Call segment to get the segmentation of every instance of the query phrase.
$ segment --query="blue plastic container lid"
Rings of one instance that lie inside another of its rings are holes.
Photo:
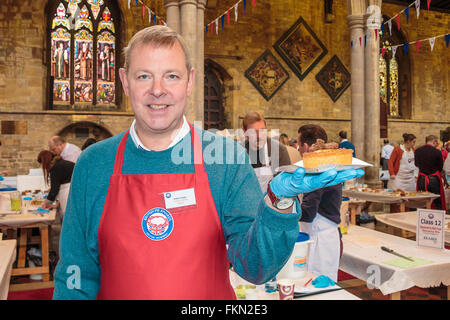
[[[301,242],[308,241],[310,238],[309,234],[303,232],[299,232],[298,238],[297,238],[296,242]]]
[[[0,191],[17,191],[17,189],[15,188],[0,188]]]
[[[351,199],[348,197],[342,197],[342,201],[348,201]]]
[[[33,200],[33,198],[31,197],[24,197],[23,200]]]

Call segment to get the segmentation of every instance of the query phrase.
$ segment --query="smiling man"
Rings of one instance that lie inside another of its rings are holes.
[[[127,131],[92,145],[81,154],[75,168],[60,241],[60,259],[56,268],[54,299],[236,299],[229,280],[230,264],[238,274],[252,283],[263,283],[277,274],[289,257],[297,238],[299,213],[292,213],[292,199],[299,193],[306,192],[361,175],[360,171],[351,170],[344,172],[331,171],[312,176],[305,175],[304,169],[278,175],[271,182],[271,197],[264,196],[260,188],[254,187],[258,182],[245,150],[234,141],[194,127],[184,117],[187,99],[192,92],[194,73],[183,39],[169,28],[162,26],[151,26],[135,34],[124,51],[126,65],[119,71],[125,94],[129,97],[136,119]],[[237,152],[236,158],[244,161],[209,163],[203,157],[209,141],[222,147],[224,160],[228,151]],[[180,144],[186,144],[182,151],[190,154],[190,161],[176,164],[173,160]],[[281,202],[291,204],[281,209]]]

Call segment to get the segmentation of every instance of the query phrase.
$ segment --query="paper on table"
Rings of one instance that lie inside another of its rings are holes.
[[[320,173],[330,169],[335,169],[336,171],[340,171],[348,169],[356,169],[370,166],[374,166],[371,164],[363,161],[359,159],[352,157],[352,165],[340,165],[336,164],[326,165],[320,165],[314,168],[305,168],[305,173]],[[303,167],[303,160],[302,160],[292,165],[282,166],[275,171],[279,172],[281,171],[291,173],[295,171],[299,167]]]
[[[412,257],[408,257],[410,258],[414,260],[415,261],[410,261],[406,259],[402,258],[397,258],[390,260],[382,262],[382,263],[397,267],[404,269],[407,269],[416,267],[433,263],[433,261],[430,261],[419,258]]]

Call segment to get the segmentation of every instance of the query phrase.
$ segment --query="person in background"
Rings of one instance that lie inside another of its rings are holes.
[[[244,117],[242,125],[245,139],[243,142],[251,161],[252,166],[254,169],[262,191],[267,190],[267,186],[269,182],[273,177],[276,172],[276,169],[281,166],[290,165],[291,161],[286,146],[282,144],[276,139],[269,138],[267,132],[266,122],[264,118],[260,113],[252,111],[247,113]]]
[[[52,203],[57,199],[59,200],[59,206],[58,210],[62,221],[66,210],[68,196],[70,188],[70,184],[75,163],[70,161],[64,160],[50,151],[44,150],[38,154],[37,160],[41,165],[44,173],[44,177],[47,184],[50,184],[50,191],[41,208],[47,209],[50,208]]]
[[[76,163],[78,158],[79,157],[81,153],[81,149],[77,146],[73,144],[66,142],[65,139],[59,136],[54,136],[49,139],[48,145],[50,151],[57,155],[58,155],[64,160],[70,161]]]
[[[441,149],[442,157],[443,157],[443,161],[445,162],[447,158],[450,151],[450,141],[448,141],[444,144],[443,145]]]
[[[414,172],[416,168],[414,156],[414,146],[416,142],[416,138],[415,134],[403,133],[403,143],[393,149],[388,164],[388,168],[390,176],[390,179],[388,183],[388,188],[394,190],[398,189],[411,192],[416,190],[416,181],[414,176]]]
[[[94,138],[88,138],[84,143],[81,149],[82,151],[84,150],[91,145],[96,143],[98,141]]]
[[[356,157],[356,154],[355,147],[347,138],[347,132],[342,130],[342,131],[339,132],[339,146],[337,147],[342,148],[354,150],[353,151],[352,157]]]
[[[382,148],[381,152],[382,170],[388,170],[388,163],[391,155],[394,148],[392,144],[391,143],[390,144],[388,139],[385,139],[384,141],[384,145]]]
[[[289,140],[289,144],[292,148],[293,146],[296,150],[300,150],[299,149],[298,143],[296,139],[291,139]]]
[[[286,146],[290,145],[289,144],[289,139],[287,135],[288,134],[283,133],[281,135],[280,133],[279,142],[282,144]]]
[[[418,148],[415,152],[415,164],[419,169],[419,176],[418,176],[416,189],[419,191],[426,191],[440,195],[440,197],[433,200],[431,209],[446,210],[445,199],[445,195],[443,185],[443,179],[446,178],[442,176],[443,166],[443,159],[441,151],[437,149],[438,143],[438,138],[433,135],[428,135],[425,140],[426,144]]]
[[[232,140],[195,127],[186,120],[184,113],[194,85],[195,73],[183,38],[168,27],[158,25],[145,28],[136,33],[124,49],[124,67],[118,70],[125,94],[129,97],[135,118],[128,130],[91,146],[82,153],[75,167],[67,209],[60,239],[60,255],[54,278],[54,299],[224,299],[236,299],[229,275],[230,264],[238,275],[250,282],[260,284],[272,279],[281,269],[291,255],[299,230],[300,206],[295,200],[298,195],[364,175],[364,170],[327,171],[317,175],[306,174],[302,167],[291,173],[281,172],[269,183],[266,196],[257,186],[258,182],[245,149]],[[212,161],[211,150],[224,150],[221,162]],[[73,283],[73,274],[67,268],[77,266],[79,283]]]
[[[322,275],[326,275],[336,282],[337,278],[339,262],[342,247],[341,236],[338,226],[341,222],[340,213],[340,209],[342,201],[342,184],[339,184],[303,194],[301,206],[302,215],[300,219],[300,228],[302,232],[308,233],[313,241],[310,245],[307,261],[308,271],[317,276]],[[321,139],[327,144],[327,135],[324,129],[317,125],[309,124],[302,126],[298,129],[300,149],[302,154],[311,150],[311,147],[316,143],[317,139]]]

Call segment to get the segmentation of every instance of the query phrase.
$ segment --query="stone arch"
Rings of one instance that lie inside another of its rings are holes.
[[[87,121],[78,121],[70,124],[58,131],[57,135],[63,137],[66,141],[76,145],[81,148],[86,140],[89,138],[93,138],[99,141],[106,139],[114,135],[108,129],[103,126],[93,122]]]

